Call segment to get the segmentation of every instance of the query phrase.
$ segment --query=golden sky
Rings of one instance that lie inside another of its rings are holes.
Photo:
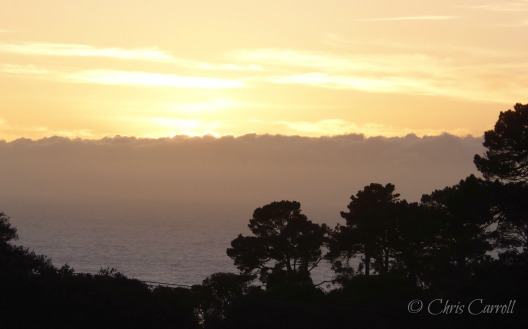
[[[517,102],[528,104],[528,1],[490,0],[397,1],[319,0],[223,0],[176,1],[172,0],[26,0],[22,1],[0,0],[0,139],[13,140],[22,137],[36,139],[53,135],[88,138],[119,135],[147,137],[159,137],[183,134],[243,135],[248,133],[314,136],[360,133],[367,135],[401,136],[411,133],[433,135],[446,132],[458,135],[479,135],[492,127],[500,111],[509,109]]]

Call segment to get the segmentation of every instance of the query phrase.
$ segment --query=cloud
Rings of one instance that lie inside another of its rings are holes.
[[[24,43],[0,43],[0,52],[22,55],[39,56],[74,57],[82,57],[109,58],[123,60],[135,60],[166,63],[174,64],[184,68],[203,70],[234,71],[259,71],[263,69],[256,65],[242,65],[230,63],[216,63],[197,61],[176,57],[169,53],[156,48],[145,48],[127,49],[114,47],[110,48],[106,48],[83,44],[76,44],[33,42],[26,42]]]
[[[57,73],[52,70],[42,68],[32,65],[24,65],[4,64],[0,64],[0,72],[17,75],[25,75],[40,76],[53,75]]]
[[[80,57],[101,57],[121,59],[132,60],[138,60],[160,62],[174,62],[174,56],[154,48],[123,49],[121,48],[102,48],[89,45],[79,44],[43,43],[35,43],[27,42],[25,43],[6,43],[0,44],[0,52],[24,55],[51,56]]]
[[[315,121],[280,121],[276,124],[284,125],[287,130],[299,135],[306,136],[331,136],[351,134],[362,134],[369,137],[377,136],[394,137],[401,137],[411,134],[421,136],[441,135],[444,132],[440,130],[420,130],[403,127],[389,126],[377,123],[368,123],[359,125],[355,123],[345,120],[344,119],[327,119]],[[459,136],[466,136],[470,134],[467,131],[459,129],[452,131]]]
[[[310,138],[295,136],[246,135],[238,137],[198,137],[178,136],[173,138],[145,139],[130,137],[105,138],[100,140],[69,139],[56,137],[33,141],[22,139],[0,145],[0,179],[2,183],[0,198],[4,205],[19,203],[31,209],[33,202],[49,201],[51,208],[69,204],[77,204],[81,210],[105,203],[97,211],[110,214],[125,205],[128,211],[154,209],[158,214],[197,214],[210,210],[212,215],[227,219],[229,213],[235,212],[240,220],[245,220],[250,211],[265,202],[284,199],[298,199],[315,218],[331,220],[338,218],[350,195],[371,182],[393,182],[404,198],[417,201],[422,194],[455,183],[475,170],[472,160],[474,154],[482,152],[482,139],[470,137],[461,138],[450,135],[420,138],[414,135],[403,137],[366,137],[354,134],[331,137]],[[335,121],[325,123],[339,127],[342,123]]]
[[[451,20],[459,18],[456,16],[429,15],[420,15],[418,16],[404,16],[392,17],[374,18],[356,19],[353,21],[362,22],[366,22],[387,21],[424,21],[447,20]]]
[[[243,83],[239,81],[207,77],[198,77],[146,72],[115,70],[86,70],[82,71],[66,72],[41,68],[31,65],[14,65],[4,64],[0,66],[0,71],[5,73],[61,82],[82,83],[109,85],[138,86],[174,87],[185,88],[216,89],[243,87]]]
[[[273,77],[269,80],[276,83],[282,83],[301,84],[326,88],[345,89],[351,89],[369,92],[378,92],[393,93],[404,92],[418,94],[424,94],[429,95],[436,94],[435,90],[424,81],[417,79],[406,79],[394,77],[382,79],[371,78],[359,76],[347,75],[332,75],[321,73],[307,73],[307,74]]]
[[[64,80],[73,82],[117,85],[150,86],[176,87],[214,89],[242,87],[244,83],[237,81],[224,79],[204,77],[192,77],[167,74],[129,71],[113,70],[89,70],[63,75]]]
[[[289,49],[265,48],[263,49],[242,49],[231,52],[231,56],[238,61],[255,63],[267,69],[264,75],[258,75],[253,79],[281,84],[296,84],[322,88],[347,89],[371,92],[412,94],[442,96],[483,101],[482,100],[507,103],[510,99],[521,99],[525,92],[525,75],[519,72],[528,72],[524,54],[513,54],[473,49],[475,61],[469,61],[446,51],[440,52],[432,50],[428,53],[401,48],[396,48],[380,53],[355,53],[351,55],[338,55],[329,53]],[[421,51],[429,51],[425,48]]]
[[[387,54],[369,54],[339,55],[321,52],[289,49],[267,48],[259,49],[242,49],[231,51],[230,56],[236,60],[243,61],[256,62],[263,66],[275,66],[284,69],[285,65],[293,70],[297,67],[323,70],[327,72],[340,73],[338,72],[348,71],[370,73],[402,73],[417,70],[427,70],[435,59],[423,54],[417,53],[413,53],[407,54],[403,53]],[[401,65],[386,65],[389,64],[408,64],[408,67]]]
[[[466,45],[461,45],[445,43],[438,44],[425,42],[417,44],[399,42],[392,39],[381,38],[364,41],[359,41],[347,38],[342,35],[334,33],[328,33],[323,35],[323,40],[324,44],[342,48],[346,48],[350,50],[356,50],[359,48],[366,49],[371,48],[380,49],[384,52],[389,52],[397,54],[430,54],[432,56],[444,58],[449,57],[458,57],[461,55],[466,55],[470,58],[495,59],[500,59],[506,62],[520,62],[525,56],[517,51],[495,48],[489,48]]]

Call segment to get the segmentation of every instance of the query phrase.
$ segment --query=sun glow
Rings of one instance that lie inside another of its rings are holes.
[[[167,106],[167,111],[171,113],[183,113],[191,115],[200,115],[209,113],[213,113],[218,111],[234,109],[240,106],[239,102],[232,99],[224,98],[215,98],[199,102],[181,102],[173,103]]]
[[[148,131],[143,137],[149,137],[153,138],[181,136],[198,137],[208,136],[219,137],[223,135],[214,130],[219,127],[219,123],[204,121],[206,120],[192,119],[179,119],[175,118],[157,117],[159,118],[154,118],[142,123],[140,129]]]

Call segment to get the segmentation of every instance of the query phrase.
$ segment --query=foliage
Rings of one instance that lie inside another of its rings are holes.
[[[0,212],[0,244],[9,242],[9,241],[18,239],[16,228],[12,227],[10,223],[9,222],[9,217],[4,214],[5,213]]]
[[[271,285],[281,282],[287,282],[292,284],[311,285],[310,271],[315,267],[322,258],[322,248],[327,231],[326,225],[319,225],[311,222],[301,211],[299,202],[291,201],[280,201],[269,204],[255,210],[248,226],[254,235],[246,237],[240,235],[231,242],[231,248],[227,249],[227,255],[233,259],[236,266],[246,275],[257,275],[263,283]]]
[[[348,261],[352,256],[361,255],[365,275],[370,275],[370,268],[372,264],[377,272],[388,272],[390,265],[389,261],[395,256],[393,247],[396,236],[396,223],[395,216],[399,201],[399,194],[395,193],[395,186],[391,184],[384,185],[373,183],[351,196],[351,201],[348,206],[349,212],[341,212],[341,216],[346,220],[346,226],[338,226],[331,243],[329,258],[334,260],[334,268],[341,268],[343,260]]]
[[[510,110],[501,112],[493,130],[486,131],[484,136],[485,140],[483,145],[488,149],[483,156],[477,155],[473,156],[475,164],[480,172],[488,179],[496,178],[507,181],[516,182],[527,182],[528,178],[528,104],[524,105],[519,103],[514,106],[514,111]]]
[[[226,318],[226,313],[231,304],[235,302],[245,294],[249,288],[249,284],[252,279],[251,276],[235,274],[236,273],[214,273],[203,281],[202,285],[196,285],[192,287],[192,290],[195,301],[195,313],[202,324],[209,326],[214,326]]]
[[[198,328],[194,315],[190,289],[157,288],[153,290],[140,281],[128,278],[114,269],[103,269],[97,274],[76,273],[68,264],[60,268],[54,267],[48,257],[38,255],[26,248],[10,244],[3,241],[0,246],[0,328],[7,328],[166,328],[174,326],[182,328]],[[9,230],[11,238],[16,231],[9,224],[7,216],[2,215],[1,225]]]
[[[490,235],[486,229],[495,221],[493,210],[493,197],[488,183],[471,175],[454,186],[435,191],[429,195],[423,195],[422,204],[426,207],[435,210],[441,214],[444,224],[439,232],[441,237],[443,251],[449,254],[450,261],[463,268],[468,262],[475,261],[484,256],[486,252],[492,249],[488,241]]]
[[[495,207],[497,219],[497,230],[495,234],[495,246],[501,250],[516,252],[519,247],[528,253],[528,114],[528,105],[517,103],[512,110],[501,112],[493,130],[485,132],[485,140],[483,144],[486,149],[484,156],[474,155],[474,161],[477,168],[488,180],[495,179],[502,180],[505,184],[495,183]]]
[[[498,184],[495,190],[496,198],[497,230],[494,235],[494,246],[501,251],[516,251],[520,249],[528,253],[528,185],[523,183],[509,183],[507,184]]]

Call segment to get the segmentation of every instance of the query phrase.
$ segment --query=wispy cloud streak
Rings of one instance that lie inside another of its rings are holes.
[[[70,72],[64,72],[46,69],[33,66],[13,65],[9,65],[5,64],[0,66],[0,71],[9,74],[29,76],[35,78],[61,82],[84,83],[111,85],[138,86],[175,87],[186,88],[217,89],[242,87],[244,83],[234,80],[205,77],[183,76],[179,75],[156,73],[118,70],[89,70]]]
[[[397,93],[432,95],[503,102],[520,97],[525,91],[525,78],[518,72],[525,72],[528,68],[523,59],[492,54],[487,59],[479,58],[483,64],[475,65],[471,62],[462,62],[446,54],[429,55],[418,53],[401,53],[338,55],[325,53],[287,49],[255,49],[234,51],[231,55],[238,61],[256,63],[276,73],[259,78],[273,83],[302,85],[336,89],[349,89],[372,92]],[[508,72],[513,74],[506,80]]]
[[[144,48],[128,49],[112,47],[113,48],[103,48],[90,45],[82,44],[46,43],[27,42],[23,43],[0,43],[0,53],[7,53],[31,56],[79,57],[83,57],[106,58],[124,60],[134,60],[167,63],[171,63],[184,68],[192,69],[218,71],[259,71],[263,69],[256,65],[249,64],[245,65],[230,63],[214,63],[184,59],[175,56],[165,51],[155,48]]]
[[[123,49],[121,48],[99,48],[91,45],[75,44],[45,43],[6,43],[0,44],[0,52],[24,55],[54,56],[75,57],[100,57],[133,60],[138,60],[160,62],[174,62],[174,56],[154,48]]]
[[[389,93],[406,91],[421,94],[435,94],[434,90],[425,81],[417,79],[403,78],[394,77],[382,79],[371,78],[357,75],[333,75],[321,73],[309,73],[300,75],[280,76],[274,77],[270,80],[276,83],[283,83],[302,84],[326,88],[343,89],[351,89],[370,92],[374,91],[379,92],[385,92]]]
[[[167,74],[127,71],[113,70],[88,70],[65,75],[65,79],[73,82],[118,85],[152,86],[173,87],[202,88],[209,89],[215,89],[241,87],[243,83],[232,80],[204,77],[192,77]]]

